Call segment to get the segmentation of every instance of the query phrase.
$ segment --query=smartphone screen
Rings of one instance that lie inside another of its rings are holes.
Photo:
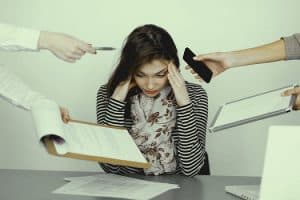
[[[208,68],[204,62],[198,61],[196,61],[192,58],[196,55],[188,48],[185,48],[184,54],[183,57],[184,61],[202,78],[205,82],[209,83],[212,77],[212,71]]]

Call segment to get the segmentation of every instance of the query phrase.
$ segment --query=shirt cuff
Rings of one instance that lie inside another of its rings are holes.
[[[177,114],[177,115],[180,114],[178,115],[182,114],[186,114],[186,113],[191,111],[192,109],[192,103],[188,103],[190,104],[187,104],[183,106],[179,106],[176,108]]]
[[[287,59],[288,60],[300,59],[300,37],[298,41],[295,34],[291,36],[287,37],[280,38],[283,39],[285,43],[285,47]]]
[[[126,102],[124,102],[111,98],[109,99],[109,103],[108,107],[113,110],[116,111],[118,111],[124,108],[126,104]]]
[[[20,46],[22,46],[27,49],[32,50],[39,50],[38,48],[38,44],[40,35],[40,31],[36,30],[26,29],[21,29],[18,34],[19,37],[17,37],[19,40],[19,44],[23,44]]]
[[[189,103],[189,104],[182,106],[176,108],[176,110],[177,120],[179,124],[179,120],[180,121],[184,124],[189,123],[195,119],[191,119],[191,113],[193,113],[193,108],[192,103]]]
[[[17,51],[22,50],[37,51],[38,49],[38,44],[40,35],[40,31],[38,30],[31,29],[20,27],[15,26],[7,24],[0,24],[1,35],[0,42],[1,49],[2,49],[10,51]]]

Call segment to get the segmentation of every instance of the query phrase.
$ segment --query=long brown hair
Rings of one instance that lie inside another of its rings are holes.
[[[168,32],[162,28],[152,24],[148,24],[136,28],[129,34],[122,49],[119,63],[114,71],[107,84],[108,96],[112,95],[115,89],[119,84],[121,82],[126,80],[129,76],[134,74],[139,67],[156,59],[162,59],[173,62],[178,69],[179,67],[179,61],[177,53],[177,49],[175,44],[172,38]],[[131,91],[127,96],[127,97],[131,96]]]

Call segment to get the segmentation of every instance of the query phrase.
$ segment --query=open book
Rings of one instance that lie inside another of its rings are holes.
[[[145,159],[126,129],[117,127],[103,126],[96,124],[73,120],[66,124],[62,121],[60,113],[59,107],[55,102],[48,100],[39,100],[33,105],[31,110],[39,141],[43,141],[49,154],[77,159],[97,161],[103,163],[142,168],[147,168],[151,165]]]

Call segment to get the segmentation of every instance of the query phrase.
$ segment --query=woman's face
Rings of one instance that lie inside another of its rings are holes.
[[[138,69],[134,75],[134,79],[137,85],[142,91],[145,95],[149,97],[153,97],[160,93],[161,90],[168,84],[168,80],[167,76],[168,72],[168,61],[164,60],[153,60],[152,62],[148,63],[145,64],[138,68]]]

